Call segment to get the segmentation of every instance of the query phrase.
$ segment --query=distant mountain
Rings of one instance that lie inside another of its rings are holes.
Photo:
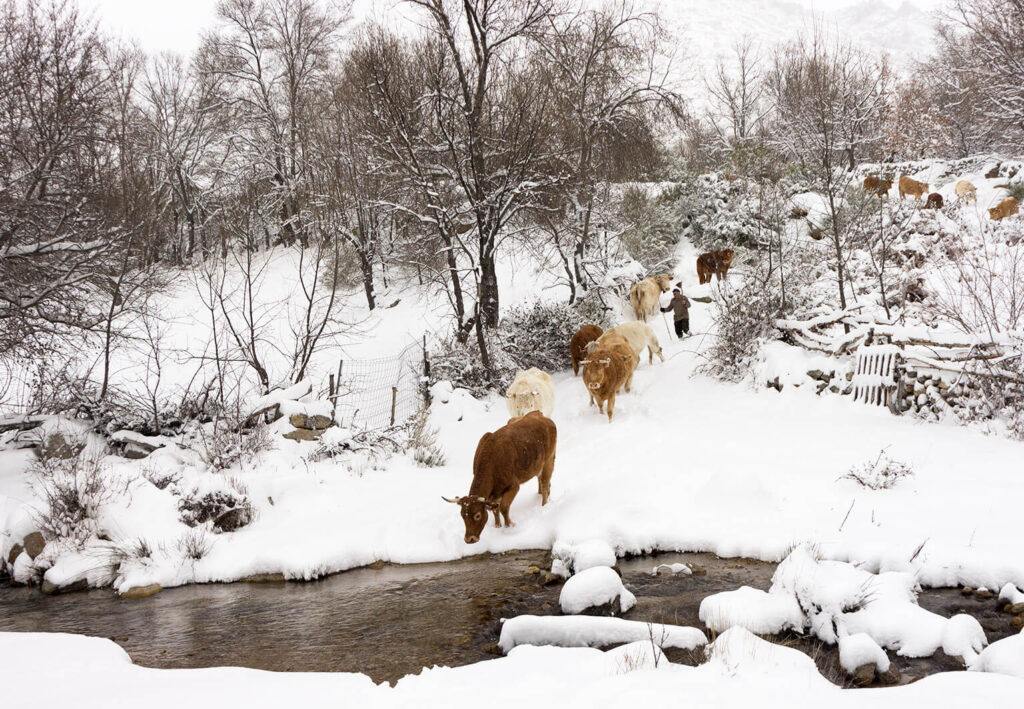
[[[869,50],[888,53],[898,67],[909,67],[913,61],[930,53],[934,40],[934,19],[931,13],[942,4],[936,0],[908,0],[902,3],[886,0],[725,0],[645,0],[640,6],[658,11],[670,29],[679,36],[685,55],[701,64],[713,65],[717,56],[730,54],[732,46],[746,34],[767,49],[809,31],[818,16],[830,32]]]

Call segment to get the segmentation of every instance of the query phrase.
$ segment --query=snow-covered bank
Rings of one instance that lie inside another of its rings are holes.
[[[507,413],[500,397],[479,401],[439,384],[431,417],[448,460],[444,467],[423,469],[406,456],[395,456],[381,469],[350,469],[330,461],[310,461],[315,444],[282,441],[255,466],[194,480],[197,486],[232,479],[244,486],[255,508],[254,522],[230,534],[211,535],[206,556],[194,560],[179,551],[175,541],[190,530],[179,520],[174,497],[154,487],[142,474],[154,468],[182,475],[186,485],[195,473],[172,449],[160,449],[143,462],[113,459],[113,470],[128,482],[129,496],[104,507],[100,523],[113,537],[148,540],[153,556],[123,565],[118,587],[231,580],[258,573],[279,572],[290,578],[310,578],[382,560],[401,563],[449,560],[473,554],[602,540],[622,555],[657,550],[702,551],[776,561],[796,543],[813,541],[825,558],[859,562],[867,571],[913,571],[922,584],[1000,587],[1009,581],[1024,588],[1024,557],[1019,526],[1019,501],[1024,498],[1024,445],[951,425],[921,423],[839,398],[819,398],[802,389],[762,393],[692,375],[703,334],[675,343],[662,334],[667,362],[638,367],[632,393],[620,396],[613,424],[588,406],[585,387],[569,373],[555,374],[558,448],[550,503],[542,508],[533,483],[524,486],[512,507],[513,529],[485,528],[480,544],[465,545],[461,518],[440,496],[466,494],[472,474],[472,456],[480,436],[505,424]],[[914,474],[888,490],[869,490],[842,476],[853,466],[876,458],[882,449],[912,467]],[[705,333],[709,325],[706,306],[696,306],[692,314],[694,332]],[[16,495],[18,465],[4,474],[3,490]]]
[[[1024,691],[1024,681],[1004,675],[960,672],[939,674],[898,688],[843,691],[820,675],[811,659],[797,650],[769,644],[741,629],[724,632],[710,648],[710,661],[695,668],[669,663],[658,653],[635,651],[635,657],[623,657],[621,648],[607,652],[589,648],[519,647],[503,658],[455,669],[438,667],[402,679],[393,687],[375,684],[363,674],[276,673],[238,668],[159,670],[133,666],[125,653],[110,640],[67,635],[0,633],[0,664],[11,681],[5,682],[5,699],[12,707],[43,703],[49,706],[104,707],[143,703],[151,709],[225,705],[255,707],[289,705],[321,706],[326,701],[361,707],[470,707],[485,701],[491,707],[545,706],[580,707],[662,704],[684,700],[689,707],[791,707],[796,694],[808,706],[854,707],[963,706],[970,704],[1005,706]]]

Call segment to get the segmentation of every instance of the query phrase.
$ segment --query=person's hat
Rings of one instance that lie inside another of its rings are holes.
[[[678,288],[674,288],[672,292],[675,293],[681,293],[681,290]]]

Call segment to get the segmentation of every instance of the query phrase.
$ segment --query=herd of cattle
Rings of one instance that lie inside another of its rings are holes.
[[[911,196],[918,200],[927,195],[925,199],[925,209],[941,209],[943,205],[943,197],[937,192],[929,192],[929,185],[906,176],[901,176],[898,182],[898,191],[900,199]],[[1019,213],[1019,204],[1015,197],[1008,197],[992,208],[988,209],[990,220],[1000,220]],[[887,196],[892,187],[892,180],[882,178],[877,175],[868,175],[863,182],[864,190],[883,198]],[[973,184],[965,180],[959,180],[954,187],[957,199],[966,203],[976,201],[977,189]]]
[[[536,477],[543,506],[548,500],[557,439],[556,426],[550,417],[554,408],[554,386],[551,376],[535,367],[518,373],[505,395],[510,419],[506,425],[481,437],[474,457],[472,481],[468,495],[443,500],[459,505],[465,528],[464,542],[471,544],[478,541],[491,513],[496,527],[511,526],[510,507],[521,485]],[[635,321],[622,324],[605,331],[595,324],[584,325],[572,337],[568,344],[574,376],[581,373],[592,404],[612,422],[616,395],[621,391],[630,392],[634,373],[644,349],[648,350],[649,365],[656,354],[664,361],[659,341],[646,321],[658,308],[660,295],[671,290],[672,277],[666,273],[646,278],[633,286],[629,295]],[[733,251],[727,249],[702,253],[697,260],[697,274],[700,284],[711,282],[712,275],[724,280],[733,258]],[[928,193],[928,185],[903,175],[897,184],[900,198],[910,195],[917,199],[926,196],[925,208],[939,209],[943,206],[942,196],[936,192]],[[863,181],[864,190],[884,198],[892,188],[892,181],[872,174]],[[989,211],[990,219],[997,220],[1019,213],[1019,204],[1010,196]],[[976,200],[976,188],[969,182],[961,180],[954,185],[957,198],[966,202]]]
[[[554,408],[554,385],[550,375],[534,367],[518,373],[506,392],[506,402],[510,418],[506,425],[481,437],[474,456],[472,481],[468,495],[442,499],[459,506],[465,529],[464,542],[471,544],[478,541],[491,513],[496,527],[511,526],[510,507],[521,485],[536,477],[543,506],[548,500],[557,439],[556,426],[550,417]],[[616,394],[631,391],[633,375],[644,349],[648,350],[649,365],[656,354],[664,362],[662,349],[654,332],[645,321],[658,308],[660,294],[671,290],[672,277],[666,273],[643,279],[631,288],[630,301],[637,319],[606,330],[594,324],[583,325],[568,342],[574,376],[581,374],[592,404],[612,422]],[[701,255],[712,257],[711,271],[723,279],[733,258],[730,250]],[[698,275],[702,263],[698,258]]]

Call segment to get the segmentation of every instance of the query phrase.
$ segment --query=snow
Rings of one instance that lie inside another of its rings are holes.
[[[713,632],[739,626],[760,634],[776,634],[787,630],[808,631],[827,643],[841,643],[844,635],[866,634],[876,644],[908,657],[930,656],[940,649],[969,663],[988,642],[978,621],[967,615],[958,615],[948,619],[926,610],[916,603],[917,582],[913,575],[903,572],[871,573],[847,563],[818,559],[813,548],[804,545],[794,550],[776,569],[769,592],[746,587],[733,591],[716,594],[703,599],[699,617]]]
[[[494,707],[555,706],[572,709],[600,706],[659,706],[680,703],[695,707],[761,707],[779,709],[793,706],[795,696],[801,705],[843,708],[870,706],[881,709],[903,709],[909,706],[1011,706],[1024,689],[1024,682],[1014,677],[978,672],[942,673],[901,687],[844,691],[820,676],[812,659],[798,650],[771,644],[739,628],[722,633],[708,648],[709,660],[696,668],[669,663],[644,638],[604,653],[596,648],[514,647],[507,656],[458,668],[434,667],[398,680],[395,686],[376,685],[365,675],[346,673],[269,672],[229,667],[164,671],[133,665],[123,650],[110,640],[61,634],[0,633],[0,665],[13,681],[5,683],[5,703],[11,706],[49,705],[87,709],[143,703],[150,709],[179,709],[183,706],[244,706],[321,705],[329,696],[349,706],[391,708],[414,706],[459,708],[479,706],[482,698]],[[651,668],[658,656],[658,670]]]
[[[620,577],[613,569],[603,566],[595,566],[579,572],[567,580],[561,590],[559,601],[562,612],[566,614],[579,614],[595,606],[601,606],[618,600],[620,612],[624,613],[632,608],[636,602],[635,596],[624,586]]]
[[[840,666],[849,674],[853,674],[859,667],[869,664],[873,665],[878,672],[883,673],[889,670],[890,662],[884,650],[866,633],[857,633],[852,635],[840,636],[838,644]]]
[[[553,645],[563,647],[595,647],[642,641],[652,642],[662,648],[679,648],[691,650],[707,643],[707,639],[703,632],[696,628],[656,623],[648,623],[609,617],[577,616],[543,616],[524,615],[504,620],[498,643],[499,648],[506,653],[520,645]]]
[[[968,668],[973,671],[998,673],[1015,676],[1024,679],[1024,630],[1018,634],[995,642],[981,652],[976,659]]]

